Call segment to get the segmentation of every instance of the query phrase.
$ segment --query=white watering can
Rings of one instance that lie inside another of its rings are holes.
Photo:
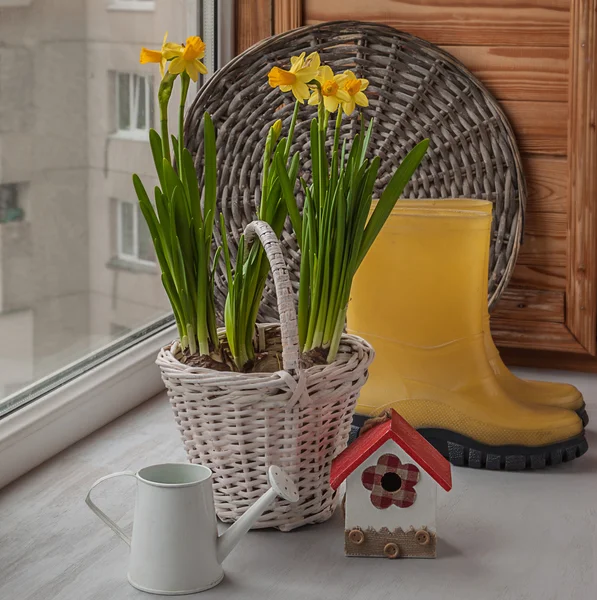
[[[271,488],[248,509],[243,516],[218,538],[212,488],[212,471],[205,466],[182,463],[152,465],[135,472],[128,471],[115,473],[101,478],[93,484],[86,498],[86,502],[93,512],[131,547],[128,580],[137,589],[155,594],[178,595],[199,592],[215,586],[221,581],[224,575],[221,563],[271,503],[279,496],[290,502],[298,502],[299,495],[294,483],[281,468],[274,466],[269,467],[268,477]],[[91,491],[105,480],[123,475],[134,477],[137,481],[137,494],[132,539],[90,499]]]

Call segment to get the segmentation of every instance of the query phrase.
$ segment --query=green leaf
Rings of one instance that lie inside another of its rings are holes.
[[[184,148],[182,154],[182,159],[184,167],[183,172],[184,174],[185,186],[189,200],[190,207],[190,211],[196,227],[200,226],[203,222],[201,210],[200,192],[194,164],[191,154],[188,149]]]
[[[216,141],[215,130],[210,115],[206,112],[204,115],[204,207],[206,240],[211,241],[213,229],[213,222],[216,211],[217,194],[216,147]]]
[[[180,180],[177,174],[170,163],[165,158],[163,161],[164,185],[163,189],[167,197],[171,199],[174,189],[181,184]]]
[[[302,221],[294,193],[294,186],[290,180],[282,157],[277,154],[274,159],[276,163],[276,168],[280,182],[283,197],[285,201],[288,212],[296,237],[299,248],[301,248],[302,242]]]
[[[175,135],[171,134],[171,138],[173,150],[174,157],[179,157],[179,145],[178,140]],[[179,167],[179,175],[180,173],[180,165]]]
[[[162,188],[164,188],[163,169],[163,160],[164,158],[162,148],[162,142],[160,136],[157,131],[152,128],[149,133],[149,138],[152,155],[156,171]]]

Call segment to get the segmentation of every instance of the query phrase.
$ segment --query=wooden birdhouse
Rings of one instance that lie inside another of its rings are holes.
[[[437,484],[448,491],[452,488],[450,463],[396,412],[392,411],[391,418],[369,429],[340,454],[333,462],[330,481],[332,488],[337,489],[346,479],[345,516],[345,552],[347,556],[376,556],[392,558],[403,557],[434,558],[436,554],[436,506]]]

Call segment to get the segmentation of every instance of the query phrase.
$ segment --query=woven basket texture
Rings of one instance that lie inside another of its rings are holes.
[[[370,155],[379,155],[382,160],[374,197],[378,197],[401,161],[417,142],[426,137],[431,138],[428,154],[404,191],[404,198],[473,198],[491,200],[494,206],[488,297],[491,309],[511,278],[522,236],[526,193],[520,157],[512,130],[500,106],[480,82],[455,58],[431,43],[384,25],[342,21],[304,27],[269,38],[248,49],[213,75],[194,100],[186,119],[186,138],[201,180],[202,172],[203,135],[201,120],[205,110],[211,114],[217,129],[219,205],[225,217],[233,255],[244,226],[253,219],[260,192],[261,162],[267,130],[276,119],[282,118],[287,132],[295,98],[269,87],[266,75],[273,65],[288,69],[290,56],[318,50],[323,61],[338,72],[348,69],[369,80],[369,107],[363,110],[366,119],[376,118]],[[309,124],[317,109],[305,105],[301,108],[293,150],[301,152],[302,176],[310,181]],[[295,238],[288,223],[282,238],[285,255],[295,290],[298,286],[300,258]],[[262,321],[278,321],[275,293],[270,280],[266,290],[260,316]],[[225,267],[222,259],[218,269],[217,300],[221,312],[225,297]],[[343,118],[342,135],[349,136],[360,129],[356,110],[351,116]],[[297,184],[297,196],[301,203],[304,195]]]
[[[269,373],[221,372],[180,363],[181,353],[177,342],[162,349],[157,359],[189,460],[209,467],[213,472],[215,506],[218,517],[225,522],[232,522],[242,515],[268,488],[267,469],[272,464],[283,467],[299,487],[300,500],[295,505],[278,499],[257,522],[256,527],[276,527],[286,532],[302,525],[325,521],[332,515],[336,504],[336,493],[328,486],[332,459],[347,446],[353,412],[359,392],[366,381],[375,352],[368,343],[355,335],[343,335],[337,359],[331,364],[300,369],[297,322],[294,295],[280,243],[268,224],[257,221],[248,225],[245,232],[249,245],[257,235],[264,246],[271,265],[279,304],[280,324],[260,325],[257,337],[259,351],[266,351],[273,357],[282,355],[282,365],[278,371]],[[220,329],[220,337],[224,339],[225,331]]]

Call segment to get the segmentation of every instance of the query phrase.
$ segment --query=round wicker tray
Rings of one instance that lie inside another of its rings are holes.
[[[217,72],[200,91],[189,110],[186,121],[186,138],[200,177],[203,146],[201,120],[205,110],[211,114],[217,130],[219,203],[228,227],[231,252],[235,255],[237,242],[246,224],[254,218],[256,200],[260,195],[261,158],[268,128],[277,118],[282,118],[287,129],[294,105],[294,98],[268,86],[267,72],[275,65],[288,68],[290,56],[315,50],[320,51],[322,60],[336,71],[351,69],[359,76],[369,79],[369,107],[364,109],[365,119],[376,118],[370,150],[382,160],[374,197],[378,196],[402,159],[417,142],[426,137],[431,139],[427,156],[404,191],[405,198],[453,198],[464,197],[491,200],[494,205],[488,296],[490,309],[496,303],[511,277],[522,236],[526,193],[520,157],[512,130],[499,104],[479,81],[454,57],[424,40],[383,25],[361,22],[339,21],[304,27],[266,39],[245,51]],[[305,104],[301,109],[293,149],[302,152],[303,177],[309,180],[309,123],[316,109]],[[288,223],[282,239],[286,259],[295,289],[298,281],[300,259],[295,240]],[[266,288],[260,316],[262,321],[278,320],[275,292],[270,281]],[[226,290],[224,262],[219,265],[217,280],[217,302],[222,308]],[[356,132],[359,125],[356,110],[350,117],[344,116],[342,134]],[[297,197],[303,195],[297,185]]]

